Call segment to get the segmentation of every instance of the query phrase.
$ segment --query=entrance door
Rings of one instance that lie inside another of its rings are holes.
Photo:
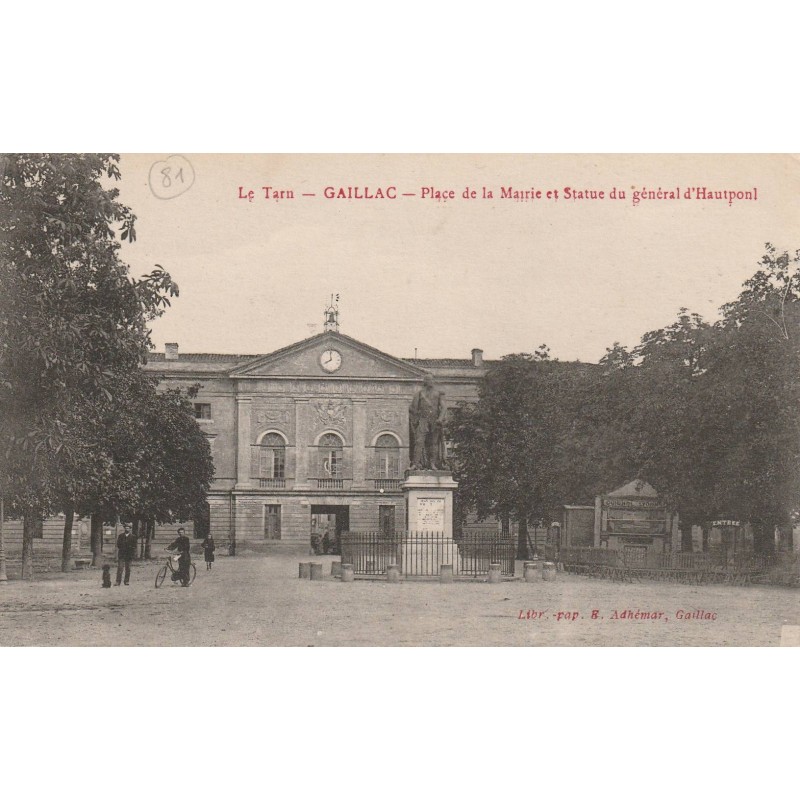
[[[382,534],[388,536],[394,535],[395,531],[395,505],[381,505],[379,508],[379,527]]]
[[[315,553],[340,553],[340,542],[342,532],[349,529],[349,506],[318,505],[311,505],[311,546]]]
[[[281,540],[281,505],[265,505],[264,526],[264,538],[272,540]]]

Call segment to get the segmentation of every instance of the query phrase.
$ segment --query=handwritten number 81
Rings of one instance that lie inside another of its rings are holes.
[[[162,186],[165,188],[171,188],[174,179],[170,177],[171,167],[167,166],[160,171],[163,177],[162,180]],[[183,170],[182,166],[175,174],[174,180],[184,184]]]

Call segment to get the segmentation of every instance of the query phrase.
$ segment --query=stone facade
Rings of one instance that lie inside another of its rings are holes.
[[[160,376],[163,385],[184,387],[201,385],[195,401],[199,424],[209,439],[215,464],[215,478],[208,498],[210,530],[218,541],[255,542],[267,540],[306,543],[315,529],[332,534],[339,530],[405,529],[406,515],[401,484],[408,462],[408,407],[427,372],[432,373],[449,406],[477,399],[477,386],[487,367],[477,349],[470,359],[400,359],[381,352],[333,329],[267,355],[181,354],[174,344],[164,354],[152,354],[146,369]]]

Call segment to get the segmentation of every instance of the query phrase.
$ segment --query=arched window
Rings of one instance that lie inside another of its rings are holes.
[[[261,439],[260,458],[260,477],[265,478],[285,478],[285,443],[282,437],[276,433],[268,433]]]
[[[389,434],[381,434],[375,442],[375,469],[376,477],[381,478],[395,478],[399,477],[399,445],[397,439],[393,436]]]
[[[331,433],[326,433],[320,439],[318,444],[319,450],[321,473],[321,477],[338,477],[342,475],[343,469],[343,443],[341,438],[337,434]]]

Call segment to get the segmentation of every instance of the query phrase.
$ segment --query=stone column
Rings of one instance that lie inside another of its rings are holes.
[[[367,466],[366,451],[366,400],[352,400],[353,416],[353,439],[352,443],[353,457],[353,488],[366,488],[366,470]]]
[[[252,397],[237,396],[237,454],[236,489],[250,488],[251,466],[251,417]]]
[[[667,515],[667,528],[668,540],[670,543],[671,551],[676,553],[681,551],[681,534],[679,522],[679,517],[677,513],[671,513]]]
[[[309,484],[308,439],[309,434],[308,409],[309,401],[304,399],[295,399],[295,445],[296,451],[295,488],[308,488]]]

